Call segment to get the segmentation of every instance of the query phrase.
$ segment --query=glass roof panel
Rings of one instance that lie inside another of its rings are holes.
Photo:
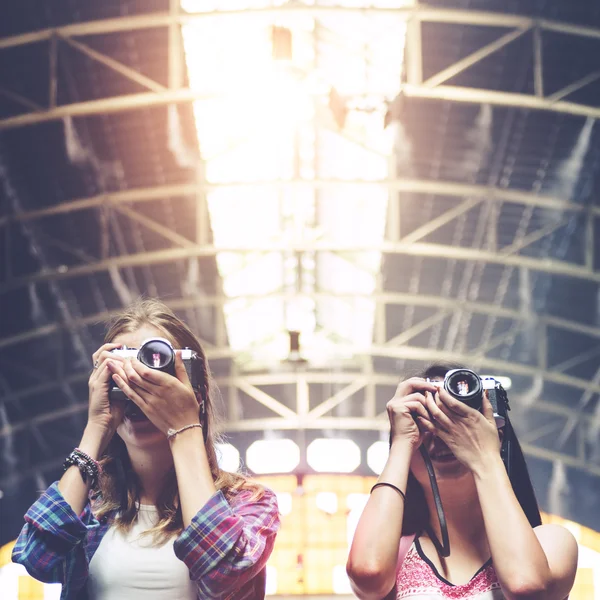
[[[206,195],[226,302],[224,310],[230,345],[244,356],[268,361],[287,357],[289,331],[300,331],[303,357],[315,361],[359,352],[371,343],[375,316],[374,294],[380,268],[389,194],[388,179],[394,177],[394,127],[383,128],[389,103],[400,93],[406,14],[374,9],[409,7],[409,0],[367,2],[363,0],[297,2],[286,7],[287,2],[182,0],[182,8],[191,13],[213,13],[186,23],[183,28],[184,45],[191,88],[206,97],[193,104],[206,181],[217,186]]]

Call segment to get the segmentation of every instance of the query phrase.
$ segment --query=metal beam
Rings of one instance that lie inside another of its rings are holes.
[[[49,81],[48,104],[49,109],[56,107],[58,88],[58,77],[57,73],[58,61],[58,39],[55,35],[50,38],[49,51]]]
[[[0,88],[0,96],[3,96],[11,100],[16,103],[35,111],[43,111],[44,108],[31,100],[20,95],[10,90],[7,90],[3,88]]]
[[[410,6],[395,8],[370,8],[307,6],[288,6],[273,8],[218,11],[194,14],[184,13],[158,12],[78,23],[11,36],[0,40],[0,49],[8,48],[47,41],[55,34],[65,37],[74,37],[150,29],[175,24],[188,24],[218,15],[227,16],[234,16],[242,14],[257,14],[278,16],[287,15],[337,15],[345,13],[370,14],[391,14],[424,22],[448,23],[513,29],[539,26],[541,30],[547,30],[580,37],[600,39],[600,29],[545,19],[540,19],[498,12],[428,7],[424,5]]]
[[[466,184],[449,181],[411,178],[400,178],[375,181],[318,179],[309,181],[297,179],[280,182],[267,181],[263,182],[244,183],[211,184],[205,182],[172,184],[118,191],[64,202],[47,208],[32,210],[0,218],[0,227],[10,222],[23,222],[103,206],[116,206],[129,203],[143,203],[165,198],[174,199],[195,196],[199,191],[206,193],[222,189],[282,189],[293,185],[312,186],[316,189],[326,189],[348,186],[364,186],[383,185],[393,192],[423,194],[437,194],[442,198],[446,197],[461,198],[468,197],[485,199],[491,202],[506,202],[576,213],[588,212],[595,216],[600,216],[600,206],[587,207],[556,196],[544,195],[529,191],[474,184]]]
[[[537,97],[543,98],[544,94],[543,75],[543,65],[542,42],[542,31],[540,27],[536,26],[533,31],[533,47],[534,69],[534,92]]]
[[[547,98],[543,97],[541,37],[543,31],[552,31],[574,36],[600,39],[600,29],[567,24],[559,22],[491,12],[432,8],[421,6],[390,9],[376,8],[289,6],[285,7],[189,14],[176,10],[171,11],[73,24],[15,36],[0,40],[0,49],[53,40],[59,37],[96,60],[149,88],[156,93],[128,95],[55,107],[51,101],[49,109],[8,118],[0,121],[0,129],[29,125],[59,119],[68,116],[79,116],[197,100],[204,97],[177,85],[181,79],[176,72],[170,79],[168,89],[131,68],[76,41],[73,37],[164,27],[169,27],[170,67],[176,67],[174,50],[178,27],[219,15],[224,18],[241,14],[284,15],[334,15],[348,12],[398,15],[408,19],[409,74],[404,93],[409,96],[545,110],[598,118],[600,108],[561,101],[561,97],[594,79],[594,73]],[[509,43],[534,27],[535,95],[501,92],[471,88],[455,88],[439,84]],[[490,26],[512,29],[509,32],[435,75],[422,85],[419,27],[424,22],[452,23],[470,26]]]
[[[19,432],[29,428],[77,414],[88,409],[88,404],[87,401],[72,405],[35,416],[26,421],[22,421],[13,425],[7,425],[0,429],[0,439]],[[217,384],[222,388],[228,386],[237,392],[243,380],[252,385],[297,385],[298,373],[287,372],[275,377],[271,374],[228,377],[216,377]],[[350,384],[361,376],[351,372],[339,373],[325,373],[321,372],[302,374],[307,383]],[[558,416],[568,418],[572,415],[572,411],[569,407],[542,401],[535,403],[536,409]],[[398,385],[398,376],[375,373],[369,380],[369,384],[378,385],[383,385],[394,388]],[[39,386],[35,393],[46,393],[53,390],[61,389],[61,383],[53,382],[43,386]],[[80,382],[88,378],[88,373],[80,373],[69,378],[70,383]],[[279,424],[290,418],[298,425],[296,415],[290,415],[283,417],[272,417]],[[593,416],[582,415],[579,420],[592,424],[596,421]],[[23,399],[27,396],[20,391],[16,396],[16,400]],[[301,422],[306,426],[309,422],[305,417]],[[512,402],[518,404],[519,398],[515,397]],[[386,413],[382,413],[378,418],[383,419]],[[234,418],[228,422],[234,422],[238,419]],[[304,416],[299,412],[301,418]]]
[[[155,92],[161,92],[166,90],[166,87],[136,70],[106,55],[91,48],[87,45],[70,38],[61,36],[60,39],[64,42],[87,56],[93,60],[102,64],[114,71],[148,89]]]
[[[113,113],[136,109],[170,104],[187,103],[211,97],[194,91],[188,88],[173,90],[166,90],[159,93],[153,92],[125,95],[64,105],[33,113],[28,113],[0,120],[0,131],[19,127],[32,125],[59,120],[69,116],[76,117]]]
[[[552,370],[562,372],[567,371],[575,366],[594,358],[600,354],[600,345],[597,345],[584,352],[571,357],[558,364],[552,365]]]
[[[399,241],[403,243],[413,243],[432,233],[438,229],[481,203],[482,198],[466,198],[463,202],[443,213],[437,217],[425,223],[401,238]]]
[[[412,84],[417,85],[421,84],[423,79],[422,64],[422,25],[416,14],[407,21],[406,42],[406,67],[407,81]]]
[[[556,223],[551,223],[542,228],[536,230],[507,246],[501,248],[498,253],[502,255],[513,255],[527,246],[539,240],[560,228],[568,224],[571,218],[572,217],[567,217],[560,220]]]
[[[487,250],[428,243],[418,243],[412,244],[384,242],[359,247],[324,241],[316,241],[308,243],[300,243],[288,244],[284,242],[264,243],[261,247],[248,246],[216,248],[212,245],[197,245],[185,248],[172,248],[149,252],[143,252],[114,257],[94,263],[48,269],[29,275],[15,278],[0,285],[0,295],[36,282],[71,279],[103,272],[113,267],[121,268],[162,264],[194,257],[216,256],[220,252],[238,253],[305,252],[352,253],[371,252],[463,261],[487,262],[493,264],[526,268],[537,271],[600,283],[600,272],[591,270],[584,266],[548,258],[535,258],[519,255],[505,255]]]
[[[600,466],[595,464],[590,461],[581,460],[576,457],[562,453],[549,450],[540,447],[525,443],[526,444],[521,444],[521,446],[526,455],[552,462],[558,460],[567,466],[580,470],[585,471],[593,475],[600,476]]]
[[[330,418],[322,417],[317,420],[306,424],[305,429],[361,430],[372,431],[388,431],[390,425],[386,418]],[[552,462],[559,459],[567,466],[596,475],[600,475],[600,466],[593,463],[568,454],[552,451],[526,443],[520,443],[526,455]],[[298,420],[294,419],[275,418],[273,419],[246,419],[239,421],[230,422],[225,429],[230,432],[237,431],[262,431],[266,428],[271,428],[277,430],[294,430],[298,428]],[[56,459],[51,459],[42,464],[38,464],[34,468],[21,471],[17,474],[6,477],[0,480],[0,485],[4,487],[13,486],[36,471],[44,471],[57,468],[63,462],[63,457]],[[0,429],[0,438],[3,433]]]
[[[528,28],[520,28],[503,35],[498,39],[486,45],[427,79],[422,85],[426,87],[434,87],[439,85],[470,67],[490,55],[509,44],[523,35],[530,29]],[[410,79],[408,83],[413,83]]]
[[[460,307],[467,312],[514,320],[528,323],[537,320],[542,324],[562,330],[600,339],[600,327],[584,324],[549,316],[539,316],[532,313],[481,302],[463,302]],[[119,310],[103,312],[72,320],[67,324],[58,322],[22,332],[18,334],[0,339],[0,349],[57,333],[67,328],[71,329],[84,327],[108,320],[118,314]],[[457,301],[452,297],[394,292],[380,292],[374,294],[364,295],[365,298],[374,299],[378,306],[391,305],[398,305],[433,308],[448,311],[455,309]],[[182,310],[202,306],[215,306],[222,309],[228,298],[224,296],[212,296],[204,295],[177,299],[165,299],[166,304],[174,310]],[[352,295],[318,292],[305,297],[317,300],[334,298],[339,299],[346,299],[362,297],[356,294]],[[266,297],[287,300],[295,298],[296,294],[273,294],[256,296],[244,296],[249,299]],[[380,346],[387,341],[382,340]]]
[[[546,98],[540,98],[532,95],[481,89],[476,88],[441,85],[433,88],[404,84],[402,91],[408,97],[436,100],[443,100],[462,103],[475,104],[489,104],[495,106],[501,106],[553,112],[584,117],[600,118],[600,108],[566,101],[551,101]],[[0,129],[4,122],[0,121]]]
[[[18,115],[0,120],[0,130],[4,130],[59,120],[68,116],[77,117],[121,112],[136,109],[191,102],[207,99],[215,99],[216,95],[208,95],[186,88],[168,89],[161,92],[150,92],[125,95],[58,106],[47,110]],[[408,84],[402,86],[402,92],[408,97],[476,104],[484,104],[553,112],[600,119],[600,108],[592,106],[563,101],[553,101],[531,95],[474,88],[440,85],[436,87]]]
[[[600,71],[596,71],[564,87],[550,95],[547,96],[547,101],[554,102],[559,100],[595,81],[600,77]]]
[[[196,244],[192,241],[169,228],[142,214],[126,206],[117,206],[113,208],[118,212],[141,224],[148,229],[158,234],[167,239],[176,245],[182,247],[194,247]]]
[[[367,379],[364,377],[358,377],[350,384],[335,394],[318,405],[308,412],[307,417],[308,421],[318,420],[331,410],[349,398],[358,391],[367,385]]]
[[[451,310],[456,307],[456,302],[453,298],[430,295],[390,292],[381,292],[362,296],[374,300],[380,306],[388,304],[401,305],[410,305]],[[491,304],[472,302],[466,302],[461,305],[464,309],[475,313],[523,321],[530,321],[537,318],[536,314],[519,311]],[[176,299],[165,299],[166,304],[174,310],[184,310],[195,307],[214,306],[222,309],[228,298],[223,295],[203,295]],[[67,324],[58,322],[51,324],[34,328],[9,337],[0,338],[0,349],[8,346],[25,342],[47,335],[51,335],[59,332],[66,328]],[[120,312],[117,310],[98,313],[70,321],[68,328],[79,328],[109,320]],[[360,294],[342,294],[330,292],[317,292],[304,297],[316,300],[361,298]],[[245,295],[246,299],[270,298],[288,301],[297,298],[297,294]],[[561,329],[580,331],[580,324],[565,321],[555,325]],[[600,336],[600,328],[591,327],[590,335]],[[387,340],[383,339],[382,344]]]
[[[600,381],[590,382],[589,380],[534,366],[483,356],[476,359],[481,368],[498,373],[515,374],[533,378],[540,377],[544,380],[574,388],[589,393],[600,393]],[[218,384],[224,386],[234,385],[284,418],[296,418],[295,412],[261,390],[256,386],[279,384],[297,384],[298,374],[294,372],[285,373],[246,375],[233,378],[216,379]],[[383,357],[423,361],[427,363],[434,361],[447,361],[456,363],[469,364],[473,363],[473,355],[469,353],[462,353],[415,346],[390,347],[384,346],[373,346],[366,352],[362,349],[357,349],[356,354],[360,357]],[[19,402],[29,397],[62,389],[66,385],[84,382],[89,376],[89,371],[76,373],[59,381],[54,380],[22,390],[15,391],[11,396],[14,401]],[[357,380],[361,380],[359,387],[363,387],[365,378],[358,364],[355,372],[337,373],[303,372],[302,377],[309,383],[339,383],[354,384]],[[541,401],[537,401],[536,406],[553,413],[568,417],[572,416],[572,408]],[[379,374],[368,377],[372,383],[394,387],[398,382],[398,376],[394,374]],[[209,360],[225,356],[234,357],[235,355],[231,348],[213,348],[206,351]],[[581,421],[593,421],[593,417],[586,415],[577,415]],[[7,430],[5,434],[11,433]]]
[[[442,321],[451,314],[451,311],[443,309],[439,311],[406,329],[399,334],[390,339],[385,342],[385,346],[399,346],[404,344],[416,336],[430,328],[434,325]]]
[[[583,390],[600,394],[600,383],[594,383],[584,379],[549,370],[543,370],[537,367],[483,356],[477,358],[477,362],[484,368],[496,371],[516,374],[530,377],[541,376],[547,381]],[[444,361],[469,364],[474,360],[472,354],[455,352],[414,346],[390,347],[372,346],[368,354],[375,356],[382,356],[401,359],[418,360],[426,362],[439,361]]]
[[[265,392],[256,387],[249,384],[242,379],[239,382],[237,387],[246,394],[267,408],[285,418],[293,418],[297,415],[295,412]]]

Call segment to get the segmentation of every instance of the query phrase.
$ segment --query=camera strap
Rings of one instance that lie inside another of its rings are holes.
[[[428,526],[426,530],[437,551],[441,557],[445,558],[450,555],[450,546],[446,520],[434,470],[429,454],[423,444],[421,444],[420,451],[426,466],[428,473],[438,516],[442,539],[441,544],[431,527]]]
[[[441,531],[442,541],[439,541],[432,528],[428,526],[426,530],[439,555],[444,558],[450,556],[450,546],[446,520],[434,470],[429,454],[424,446],[420,445],[420,452],[427,468]],[[502,446],[502,458],[510,478],[511,470],[511,456],[512,426],[506,415],[505,435]]]

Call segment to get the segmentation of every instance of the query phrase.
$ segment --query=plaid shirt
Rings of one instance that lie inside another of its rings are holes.
[[[252,600],[265,598],[265,565],[271,553],[280,522],[276,498],[268,489],[260,500],[250,501],[251,492],[242,490],[229,503],[221,491],[216,492],[194,517],[191,523],[174,541],[175,554],[189,569],[191,579],[196,582],[198,598],[229,600]],[[59,491],[56,482],[30,507],[25,516],[25,524],[14,547],[12,561],[23,564],[32,576],[43,582],[62,584],[61,600],[84,600],[88,598],[86,586],[91,559],[110,526],[112,517],[99,521],[94,517],[89,500],[82,514],[78,517]]]

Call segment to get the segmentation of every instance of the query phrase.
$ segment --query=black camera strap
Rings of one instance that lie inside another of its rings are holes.
[[[430,525],[425,529],[440,556],[446,559],[450,554],[450,546],[446,520],[441,498],[432,462],[428,452],[422,444],[420,450],[428,472],[429,477],[441,532],[442,539],[441,544]],[[511,458],[512,426],[506,415],[506,423],[504,439],[501,450],[502,458],[509,476],[511,475]]]
[[[429,454],[423,444],[421,444],[420,451],[426,466],[428,473],[438,516],[442,539],[441,544],[431,527],[427,526],[427,532],[436,549],[440,556],[444,558],[450,556],[450,546],[446,520],[434,470]]]

